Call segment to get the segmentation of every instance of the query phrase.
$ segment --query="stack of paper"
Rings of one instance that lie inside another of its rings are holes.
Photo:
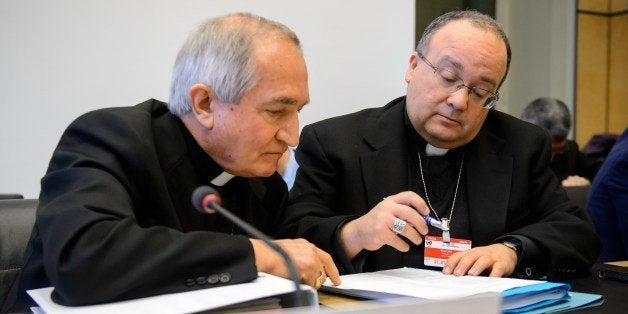
[[[502,311],[509,313],[519,313],[547,307],[556,304],[562,304],[561,309],[567,308],[573,308],[574,304],[568,304],[571,297],[569,293],[570,288],[569,284],[542,281],[506,278],[494,278],[475,276],[462,276],[444,275],[442,272],[411,268],[402,268],[382,271],[341,276],[342,284],[336,288],[327,283],[324,287],[324,291],[328,292],[354,296],[370,299],[377,295],[372,292],[377,292],[384,296],[383,300],[390,299],[392,295],[407,296],[435,300],[450,300],[488,292],[497,292],[502,294]],[[594,299],[601,300],[601,296],[596,295]]]

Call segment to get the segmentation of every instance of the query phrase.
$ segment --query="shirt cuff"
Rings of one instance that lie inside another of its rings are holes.
[[[531,239],[525,236],[519,235],[509,235],[498,238],[493,243],[500,243],[506,241],[513,240],[521,242],[521,252],[518,252],[518,259],[513,276],[515,277],[527,279],[543,279],[547,278],[550,262],[548,253],[543,251],[542,247],[538,245]]]

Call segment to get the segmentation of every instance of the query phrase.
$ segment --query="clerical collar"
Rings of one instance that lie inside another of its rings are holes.
[[[426,146],[425,151],[426,155],[429,156],[442,156],[446,154],[449,150],[449,149],[444,148],[440,148],[433,146],[432,145],[428,143]]]
[[[425,149],[425,154],[428,156],[444,156],[450,149],[440,148],[436,147],[426,142],[417,132],[412,125],[406,110],[404,110],[404,122],[407,134],[416,147],[422,150],[423,146]]]
[[[210,183],[216,186],[223,186],[233,178],[236,176],[224,171],[223,171],[223,172],[213,179]]]

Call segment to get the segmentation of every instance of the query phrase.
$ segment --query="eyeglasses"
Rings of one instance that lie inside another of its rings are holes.
[[[494,107],[499,99],[499,92],[492,92],[486,89],[474,86],[467,86],[464,82],[455,72],[444,67],[436,67],[429,62],[421,52],[418,52],[419,58],[432,68],[437,77],[437,80],[441,87],[442,87],[450,93],[453,93],[465,87],[469,90],[470,100],[476,103],[483,103],[483,108],[490,109]]]

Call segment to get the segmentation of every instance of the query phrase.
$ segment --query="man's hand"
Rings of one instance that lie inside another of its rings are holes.
[[[575,175],[571,176],[569,176],[565,179],[562,182],[562,186],[566,187],[573,186],[585,186],[590,185],[590,181],[586,178]]]
[[[413,243],[419,245],[422,241],[422,235],[427,234],[428,228],[425,221],[421,215],[429,215],[429,209],[423,199],[414,192],[406,191],[388,197],[379,203],[366,214],[354,220],[349,222],[340,229],[340,241],[346,253],[350,259],[354,258],[361,250],[365,249],[371,251],[377,250],[384,245],[389,245],[400,251],[405,252],[409,250],[409,245],[400,236],[405,237]],[[400,219],[406,222],[403,232],[398,234],[392,230],[393,223],[396,219]]]
[[[456,276],[462,276],[466,274],[477,276],[486,270],[490,270],[490,277],[501,277],[510,276],[514,271],[517,261],[517,256],[515,251],[500,243],[474,248],[469,250],[455,253],[449,257],[443,269],[443,273],[448,274],[453,274]]]
[[[287,239],[273,241],[286,251],[292,260],[300,276],[301,282],[318,289],[323,282],[329,277],[334,285],[339,285],[340,281],[339,272],[330,255],[304,239]],[[263,272],[286,278],[289,278],[289,272],[281,256],[265,244],[262,240],[250,239],[254,250],[257,270]]]

